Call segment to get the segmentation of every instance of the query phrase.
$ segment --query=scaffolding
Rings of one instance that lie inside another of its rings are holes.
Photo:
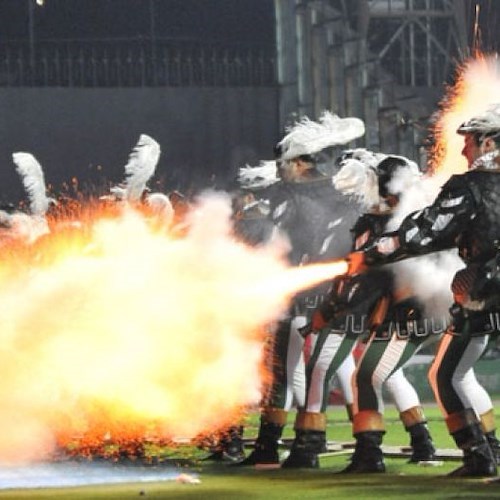
[[[357,145],[423,160],[427,132],[426,126],[445,85],[454,74],[457,63],[467,55],[467,40],[465,0],[275,0],[276,22],[277,76],[280,89],[280,123],[283,128],[298,116],[318,117],[322,110],[329,109],[342,116],[356,116],[364,119],[367,126],[365,137],[357,141]]]
[[[449,79],[457,60],[462,60],[468,51],[468,38],[466,18],[466,0],[355,0],[348,2],[330,2],[343,10],[344,14],[348,16],[350,23],[367,43],[368,48],[377,56],[383,66],[394,75],[399,84],[409,86],[438,86]]]

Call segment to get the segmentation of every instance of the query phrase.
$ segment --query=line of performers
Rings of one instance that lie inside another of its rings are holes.
[[[317,122],[305,118],[294,124],[275,149],[275,160],[240,169],[237,190],[233,193],[235,233],[251,245],[266,245],[278,234],[285,234],[290,242],[289,263],[296,266],[348,256],[350,272],[295,296],[287,315],[273,325],[270,359],[272,383],[264,398],[254,451],[245,457],[240,425],[230,428],[219,444],[218,456],[231,458],[237,465],[274,464],[287,468],[319,467],[318,456],[326,450],[326,416],[331,378],[337,373],[356,441],[355,449],[345,473],[377,473],[386,471],[381,446],[385,431],[383,389],[389,391],[409,436],[412,449],[411,462],[432,461],[436,453],[418,394],[405,376],[402,368],[414,355],[434,342],[438,343],[428,378],[450,433],[463,454],[463,464],[453,476],[496,476],[500,450],[491,398],[475,377],[474,365],[486,349],[490,337],[498,332],[497,315],[500,310],[500,105],[493,105],[485,112],[469,119],[456,132],[464,137],[463,153],[470,169],[464,174],[452,176],[434,196],[432,181],[408,158],[361,149],[344,149],[334,164],[321,162],[320,152],[329,147],[344,146],[365,134],[364,122],[356,118],[342,118],[325,111]],[[167,227],[182,214],[184,201],[146,190],[146,183],[154,172],[161,148],[149,136],[141,136],[126,165],[124,184],[113,188],[110,199],[143,205]],[[0,210],[0,228],[23,235],[26,241],[32,241],[49,232],[46,215],[52,203],[46,194],[41,167],[30,154],[17,153],[13,158],[30,197],[29,215],[15,211]],[[296,405],[295,436],[288,458],[280,464],[278,447],[289,411]],[[356,364],[352,353],[362,339],[362,355]],[[305,344],[311,349],[306,363],[304,359]]]
[[[263,245],[277,231],[285,232],[291,243],[290,262],[294,265],[337,258],[348,254],[349,273],[296,296],[287,316],[274,327],[271,361],[273,384],[263,401],[255,449],[246,457],[243,452],[240,427],[232,427],[220,443],[218,452],[239,465],[280,464],[278,448],[289,411],[296,405],[295,436],[289,455],[280,465],[284,468],[318,468],[318,456],[326,450],[327,409],[331,378],[337,373],[357,445],[344,473],[378,473],[386,471],[381,445],[385,433],[383,387],[390,393],[409,437],[412,450],[410,462],[434,461],[436,452],[419,397],[402,370],[414,355],[435,342],[435,355],[427,376],[451,436],[463,453],[463,465],[452,476],[496,476],[500,450],[491,398],[475,377],[474,365],[486,349],[490,337],[499,332],[495,319],[500,308],[500,105],[493,105],[485,112],[466,121],[456,131],[465,138],[462,154],[468,161],[468,172],[450,177],[441,188],[433,190],[431,177],[423,175],[417,165],[405,157],[376,153],[363,149],[345,149],[336,161],[334,172],[318,160],[318,152],[326,147],[344,145],[365,133],[356,118],[341,119],[325,111],[317,123],[304,119],[294,125],[275,150],[275,161],[241,169],[235,206],[236,224],[241,235],[252,245]],[[356,364],[352,353],[361,339],[364,350]],[[309,359],[304,363],[304,344],[311,343]],[[434,318],[436,327],[428,328],[429,318]],[[367,319],[360,329],[359,318]]]

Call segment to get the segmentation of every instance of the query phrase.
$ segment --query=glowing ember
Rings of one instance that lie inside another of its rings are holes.
[[[259,402],[263,377],[261,358],[267,329],[286,310],[288,298],[295,292],[346,270],[345,262],[288,269],[284,259],[286,244],[278,242],[270,248],[252,249],[234,240],[229,226],[230,206],[227,198],[208,194],[189,215],[189,232],[179,239],[152,230],[142,215],[130,210],[121,217],[103,218],[91,223],[92,231],[70,229],[54,233],[29,250],[4,248],[0,266],[0,333],[0,363],[2,367],[0,460],[37,458],[58,443],[67,444],[77,437],[86,436],[88,447],[107,441],[136,440],[139,446],[149,432],[163,438],[182,435],[192,436],[207,429],[212,430],[237,417],[243,407]]]

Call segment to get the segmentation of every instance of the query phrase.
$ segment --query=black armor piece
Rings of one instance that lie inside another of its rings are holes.
[[[290,239],[292,248],[289,261],[295,266],[305,262],[313,262],[324,261],[342,257],[347,253],[350,247],[350,240],[347,236],[359,214],[359,205],[336,191],[330,177],[319,175],[300,182],[280,182],[274,185],[269,191],[271,207],[271,217],[274,223],[287,234]]]
[[[268,216],[257,209],[255,210],[247,210],[243,212],[241,216],[235,219],[234,226],[235,234],[244,242],[251,246],[256,246],[268,242],[271,238],[275,230],[275,226]]]
[[[393,275],[390,271],[382,269],[374,269],[357,276],[342,276],[335,279],[329,293],[319,308],[322,316],[332,330],[341,331],[349,335],[359,336],[360,334],[365,333],[368,326],[366,319],[370,317],[379,300],[386,296],[394,285]]]
[[[450,309],[450,311],[453,322],[449,329],[449,332],[472,337],[474,336],[489,335],[499,331],[498,318],[499,320],[498,312],[492,312],[484,310],[476,311],[472,311],[465,309],[459,304],[455,303]]]
[[[401,248],[408,250],[408,255],[423,254],[458,246],[461,258],[467,263],[488,260],[496,254],[496,247],[500,237],[500,172],[494,174],[490,171],[470,171],[465,174],[453,176],[445,185],[434,203],[423,210],[410,215],[403,221],[398,232]],[[378,254],[376,244],[366,252],[370,260],[375,261],[394,260],[389,256],[388,260],[384,255]]]
[[[433,204],[421,211],[411,215],[404,220],[398,231],[399,249],[394,252],[385,253],[379,250],[380,239],[376,241],[366,249],[366,258],[368,262],[388,262],[413,255],[424,254],[457,246],[461,257],[468,267],[456,274],[452,287],[455,293],[455,299],[466,307],[470,301],[485,301],[482,308],[491,309],[500,305],[500,284],[492,269],[492,262],[496,258],[500,242],[500,169],[477,169],[450,178]],[[475,307],[482,307],[477,303]]]
[[[423,305],[414,297],[410,297],[397,303],[392,302],[382,323],[374,327],[375,338],[385,340],[395,334],[398,339],[407,339],[411,337],[424,337],[432,334],[445,332],[447,322],[441,322],[441,329],[430,328],[422,313]]]
[[[326,261],[342,257],[349,251],[350,243],[349,232],[359,214],[359,205],[335,190],[330,177],[326,177],[314,170],[308,177],[296,182],[280,182],[271,186],[266,193],[271,203],[271,217],[275,225],[288,236],[291,244],[289,260],[292,265]],[[294,302],[294,315],[304,315],[310,318],[328,290],[329,284],[325,283],[296,295]]]
[[[369,319],[380,300],[384,297],[390,299],[390,292],[394,286],[394,278],[392,272],[385,268],[375,268],[354,276],[339,276],[334,279],[328,292],[319,309],[324,320],[328,323],[328,327],[335,331],[341,331],[347,335],[358,336],[368,333]],[[357,250],[372,242],[377,236],[382,233],[390,216],[389,212],[383,213],[367,213],[360,216],[352,229],[352,249]]]
[[[447,321],[428,320],[422,316],[423,306],[414,296],[401,301],[394,301],[393,291],[396,286],[393,271],[389,267],[369,268],[365,273],[354,276],[342,276],[335,279],[329,294],[323,303],[320,309],[322,315],[332,329],[346,332],[348,334],[360,335],[359,327],[349,328],[350,324],[360,324],[362,317],[375,334],[375,338],[385,340],[395,333],[398,338],[421,337],[443,332],[448,325]],[[356,223],[353,229],[353,250],[357,251],[370,246],[383,231],[392,214],[389,212],[363,214]],[[387,311],[381,323],[377,323],[371,317],[380,301],[384,296],[387,301]],[[352,315],[359,321],[347,321]]]
[[[383,233],[388,222],[392,214],[389,212],[385,212],[381,213],[366,213],[360,216],[356,222],[352,230],[353,240],[353,246],[352,250],[356,251],[361,249],[372,242],[379,235]]]
[[[467,262],[479,262],[483,263],[496,256],[500,238],[500,171],[494,170],[475,170],[461,176],[461,182],[467,184],[471,194],[472,201],[467,203],[466,207],[470,204],[473,208],[460,232],[458,243],[460,256]],[[470,220],[474,221],[470,224],[466,223]]]

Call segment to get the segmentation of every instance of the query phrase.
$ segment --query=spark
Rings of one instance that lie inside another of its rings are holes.
[[[458,67],[456,83],[447,89],[446,95],[441,104],[441,111],[438,116],[434,128],[436,143],[431,155],[431,163],[434,171],[438,176],[446,178],[453,174],[463,173],[467,168],[466,160],[461,154],[463,147],[463,137],[456,133],[457,128],[468,119],[485,111],[490,105],[499,102],[498,91],[500,83],[500,67],[497,55],[487,55],[479,53],[474,57],[469,59]]]
[[[141,441],[151,434],[163,439],[179,436],[190,437],[233,421],[249,406],[258,404],[268,375],[262,361],[265,343],[273,331],[272,325],[283,316],[294,293],[347,270],[345,261],[292,268],[286,264],[287,243],[283,240],[256,250],[238,241],[231,232],[229,199],[218,195],[206,195],[188,215],[188,235],[174,238],[167,233],[154,231],[140,213],[128,209],[121,215],[82,222],[88,231],[76,225],[54,232],[31,248],[3,249],[0,267],[0,363],[2,367],[0,460],[12,461],[39,458],[51,452],[57,444],[66,446],[76,439],[84,439],[91,448],[107,441],[132,440]]]

